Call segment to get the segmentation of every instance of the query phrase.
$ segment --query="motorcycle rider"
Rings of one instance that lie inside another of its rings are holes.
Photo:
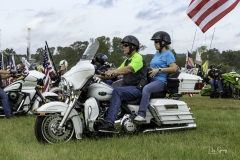
[[[52,81],[52,86],[50,87],[58,87],[59,83],[61,80],[61,78],[60,77],[64,74],[66,73],[68,65],[68,62],[65,60],[61,60],[59,63],[59,68],[58,72],[57,70],[58,74],[54,74],[50,76],[50,77]]]
[[[94,64],[95,70],[95,74],[96,72],[95,76],[100,78],[104,78],[100,75],[98,75],[97,71],[100,70],[101,72],[105,72],[106,71],[110,68],[110,64],[107,62],[105,61],[108,59],[107,55],[100,53],[99,54],[98,53],[92,61],[93,66]],[[107,79],[106,82],[108,85],[111,85],[113,82],[114,81],[118,79],[116,78],[114,79]]]
[[[208,76],[209,82],[211,86],[211,97],[215,92],[215,85],[217,85],[219,89],[221,96],[223,93],[223,89],[221,80],[218,80],[219,73],[218,75],[218,73],[215,69],[215,65],[213,64],[210,65],[210,71],[209,69]]]
[[[142,93],[142,97],[140,105],[138,112],[138,116],[135,117],[134,121],[139,122],[145,122],[146,112],[150,99],[150,95],[152,94],[150,93],[163,91],[165,86],[167,82],[167,77],[169,72],[170,73],[176,72],[177,68],[176,62],[175,58],[173,54],[169,49],[170,49],[169,45],[171,44],[171,40],[170,36],[167,32],[161,31],[159,31],[154,34],[151,39],[152,40],[154,41],[154,45],[157,51],[154,56],[150,63],[150,65],[151,71],[149,72],[151,79],[151,83],[147,84],[143,89]]]
[[[13,117],[10,105],[8,100],[8,96],[2,88],[2,79],[6,79],[12,76],[13,77],[15,76],[13,75],[17,72],[12,71],[2,70],[0,70],[0,76],[1,74],[0,79],[0,98],[2,102],[2,106],[4,110],[5,117],[9,119],[9,118],[13,118]]]
[[[59,74],[60,76],[66,73],[68,65],[68,62],[65,60],[61,60],[59,63]]]
[[[108,64],[105,64],[107,59],[109,58],[104,54],[100,53],[98,53],[93,60],[92,63],[94,66],[96,71],[102,67],[102,66],[106,65],[106,69],[110,67]]]
[[[142,93],[140,88],[136,87],[141,81],[141,79],[147,79],[147,68],[143,60],[142,56],[138,53],[139,47],[139,42],[137,38],[131,35],[127,35],[129,36],[124,37],[121,42],[123,46],[123,49],[124,53],[128,58],[124,60],[124,61],[120,66],[120,67],[115,70],[109,70],[105,72],[105,76],[108,78],[112,78],[117,76],[118,75],[123,75],[123,77],[122,86],[118,86],[114,87],[112,94],[111,102],[108,111],[107,115],[105,119],[106,123],[98,127],[99,130],[110,131],[114,131],[114,123],[119,112],[120,106],[121,108],[122,101],[129,101],[135,99],[140,98]]]
[[[222,66],[221,63],[218,67],[217,65],[217,70],[216,71],[218,74],[217,80],[222,80],[222,75],[223,73]]]

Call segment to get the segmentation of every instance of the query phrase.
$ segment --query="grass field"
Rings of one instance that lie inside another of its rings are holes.
[[[199,95],[195,95],[191,98],[186,95],[180,100],[185,101],[189,106],[193,115],[196,119],[197,129],[195,130],[168,132],[159,132],[103,139],[94,139],[72,140],[70,142],[62,144],[40,144],[36,139],[34,133],[34,125],[36,117],[32,116],[17,117],[13,119],[0,118],[0,159],[7,160],[61,160],[75,160],[85,159],[90,160],[107,159],[137,159],[142,160],[147,159],[152,160],[167,159],[181,159],[188,160],[195,159],[200,160],[207,159],[240,159],[240,123],[240,101],[232,99],[211,99],[208,97],[202,97]]]

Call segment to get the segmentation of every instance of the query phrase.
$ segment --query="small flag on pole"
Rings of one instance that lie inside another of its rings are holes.
[[[43,72],[46,76],[44,84],[44,87],[43,92],[46,92],[50,90],[50,76],[54,74],[53,69],[48,56],[47,51],[47,47],[45,46],[44,54],[43,59],[42,70],[42,74]]]

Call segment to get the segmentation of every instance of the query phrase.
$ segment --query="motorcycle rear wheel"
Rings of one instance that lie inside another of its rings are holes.
[[[62,119],[63,118],[58,115],[52,115],[48,116],[38,116],[35,123],[35,135],[37,139],[39,142],[48,143],[54,143],[67,142],[73,137],[74,133],[74,128],[72,120],[68,120],[61,130],[58,129],[58,127]]]

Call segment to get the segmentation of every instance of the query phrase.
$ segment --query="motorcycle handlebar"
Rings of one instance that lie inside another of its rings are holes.
[[[105,72],[103,72],[99,70],[97,70],[96,73],[102,76],[105,76]]]
[[[105,76],[106,75],[105,72],[103,72],[99,70],[97,70],[96,73],[102,76]],[[116,75],[113,73],[112,72],[111,77]]]

